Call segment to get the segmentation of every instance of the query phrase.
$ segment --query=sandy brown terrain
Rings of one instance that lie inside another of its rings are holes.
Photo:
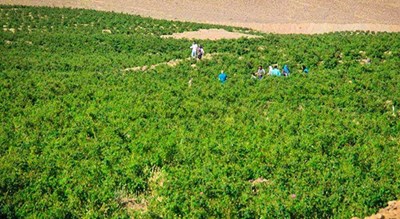
[[[199,0],[195,1],[191,0],[0,0],[0,4],[10,4],[63,7],[86,8],[101,10],[122,12],[165,19],[190,21],[247,27],[266,32],[283,33],[319,33],[335,31],[356,30],[362,30],[400,32],[400,0],[236,0]]]
[[[236,32],[230,32],[223,29],[201,29],[197,31],[190,31],[182,33],[175,33],[171,35],[168,35],[160,36],[166,38],[171,37],[177,39],[184,39],[182,38],[191,39],[207,39],[211,40],[228,39],[235,39],[243,37],[248,38],[254,38],[258,37],[258,36],[247,34],[240,33]]]
[[[378,213],[365,218],[366,219],[400,219],[400,201],[390,201],[389,203],[388,201],[388,205],[386,208],[379,210],[379,212]],[[351,219],[360,219],[356,217],[355,217]]]

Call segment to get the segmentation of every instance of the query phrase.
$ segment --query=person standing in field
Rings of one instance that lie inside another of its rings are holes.
[[[192,46],[190,48],[192,49],[191,56],[192,58],[196,58],[197,54],[198,46],[196,43],[197,42],[193,42]]]
[[[227,75],[222,69],[221,72],[218,77],[220,82],[223,84],[224,84],[227,79]]]
[[[197,56],[199,60],[201,60],[204,54],[204,51],[203,46],[200,45],[197,52]]]

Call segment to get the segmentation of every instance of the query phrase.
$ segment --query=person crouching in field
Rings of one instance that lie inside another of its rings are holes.
[[[257,72],[253,74],[257,77],[257,78],[261,80],[266,73],[264,69],[263,69],[261,65],[258,67],[258,68]]]
[[[273,70],[271,72],[271,76],[281,76],[281,74],[280,70],[279,70],[277,65],[274,65]]]
[[[272,74],[273,67],[271,66],[269,66],[269,70],[267,75],[271,76]]]
[[[283,75],[285,76],[289,76],[290,72],[289,67],[288,69],[288,65],[284,65],[283,70]]]
[[[308,74],[309,73],[309,69],[304,65],[302,67],[302,72]]]
[[[192,46],[190,48],[192,49],[191,56],[192,58],[196,58],[197,54],[198,46],[196,43],[197,42],[193,42]]]
[[[219,80],[223,85],[227,79],[227,75],[226,74],[222,69],[221,72],[218,77]]]

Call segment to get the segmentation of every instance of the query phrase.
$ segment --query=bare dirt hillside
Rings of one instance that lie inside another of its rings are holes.
[[[390,201],[389,203],[388,201],[388,205],[386,208],[382,209],[380,209],[378,213],[365,218],[366,219],[400,219],[400,201]],[[355,217],[351,219],[360,219],[356,217]]]
[[[195,1],[191,0],[0,0],[0,4],[8,4],[63,7],[86,8],[109,11],[114,11],[166,19],[211,23],[247,27],[266,32],[283,33],[318,33],[349,30],[393,31],[400,32],[400,0],[235,0],[199,0]]]

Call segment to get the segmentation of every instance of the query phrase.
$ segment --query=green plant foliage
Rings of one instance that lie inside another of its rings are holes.
[[[348,218],[371,214],[391,200],[400,199],[400,124],[399,120],[400,94],[400,33],[385,33],[345,32],[309,36],[301,35],[277,35],[256,33],[261,38],[200,42],[212,56],[199,62],[187,60],[191,41],[161,38],[165,34],[215,27],[234,30],[230,27],[158,20],[122,14],[72,9],[0,6],[0,107],[0,217],[17,218],[123,218],[131,217],[202,218]],[[292,71],[291,77],[270,77],[254,81],[250,76],[260,64],[267,66],[275,63],[288,64]],[[217,76],[222,69],[229,75],[226,84],[218,83]],[[172,60],[181,60],[176,66],[160,65],[148,67]],[[138,66],[148,66],[147,71],[123,71]],[[301,73],[302,64],[310,68],[310,74]],[[361,63],[368,58],[372,59],[370,64]],[[187,85],[192,77],[192,86]]]

